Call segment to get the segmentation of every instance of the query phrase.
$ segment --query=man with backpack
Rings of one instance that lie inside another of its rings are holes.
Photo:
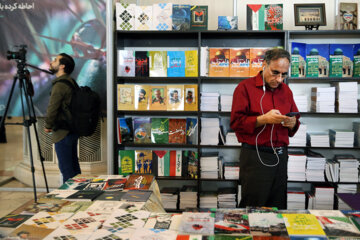
[[[74,69],[75,63],[72,57],[64,53],[61,53],[51,62],[49,70],[55,74],[57,78],[52,81],[52,86],[50,98],[47,110],[47,116],[45,122],[45,127],[44,131],[47,133],[52,134],[52,140],[55,145],[55,149],[57,156],[60,170],[63,177],[63,182],[81,173],[80,165],[79,165],[77,153],[77,147],[79,135],[74,131],[70,131],[67,122],[72,116],[69,108],[75,87],[79,88],[74,80],[70,76]]]

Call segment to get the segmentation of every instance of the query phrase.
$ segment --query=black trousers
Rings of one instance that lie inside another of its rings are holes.
[[[273,167],[264,166],[259,159],[256,150],[248,148],[242,147],[240,157],[240,171],[241,193],[241,198],[240,207],[243,208],[247,206],[257,206],[276,207],[279,209],[286,209],[287,205],[287,169],[288,155],[287,148],[280,154],[278,154],[279,158],[279,163]],[[277,158],[275,153],[259,151],[262,162],[269,165],[273,165],[277,163]]]

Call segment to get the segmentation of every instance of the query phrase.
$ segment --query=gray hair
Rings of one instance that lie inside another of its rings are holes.
[[[273,60],[278,60],[276,59],[284,58],[288,59],[289,63],[290,61],[291,63],[290,56],[289,52],[283,49],[279,48],[275,48],[267,50],[265,54],[264,59],[268,65]]]

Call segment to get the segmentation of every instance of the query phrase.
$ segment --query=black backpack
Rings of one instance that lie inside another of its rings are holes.
[[[92,91],[90,87],[84,86],[79,87],[75,80],[73,80],[73,84],[66,80],[60,80],[57,82],[61,82],[66,84],[73,89],[72,96],[69,108],[71,115],[71,119],[68,119],[66,124],[71,132],[78,134],[80,136],[88,136],[92,135],[95,131],[99,120],[100,114],[100,103],[101,103],[99,95],[96,92]]]

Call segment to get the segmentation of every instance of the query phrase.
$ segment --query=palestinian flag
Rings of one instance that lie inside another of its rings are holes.
[[[247,7],[247,30],[265,30],[265,5],[257,4],[248,4]]]

